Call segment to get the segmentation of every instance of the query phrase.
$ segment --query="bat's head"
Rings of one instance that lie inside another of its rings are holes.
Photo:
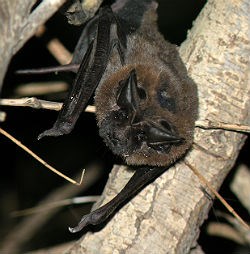
[[[152,67],[145,65],[131,65],[123,68],[109,78],[97,89],[95,99],[97,111],[97,118],[100,131],[100,135],[113,153],[123,157],[128,165],[137,165],[168,166],[182,156],[191,145],[193,138],[194,125],[197,115],[197,94],[196,87],[192,80],[187,77],[178,79],[178,75],[174,75],[174,70],[168,69],[160,70],[156,70]]]

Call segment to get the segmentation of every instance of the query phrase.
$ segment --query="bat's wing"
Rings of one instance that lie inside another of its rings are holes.
[[[146,167],[141,167],[137,168],[134,174],[122,190],[110,201],[96,210],[88,214],[83,216],[81,220],[77,226],[72,228],[69,228],[70,232],[74,233],[80,231],[85,227],[89,225],[96,225],[106,221],[109,217],[113,215],[116,210],[122,205],[134,196],[147,185],[154,180],[166,170],[166,168],[156,167],[148,167],[144,166]]]
[[[136,71],[132,70],[126,80],[122,81],[120,90],[117,91],[117,105],[125,111],[123,112],[128,112],[126,118],[132,127],[136,128],[137,124],[138,124],[139,129],[135,130],[144,135],[146,144],[154,149],[160,149],[167,153],[167,151],[172,145],[179,144],[183,141],[165,119],[160,120],[161,124],[158,122],[150,122],[147,118],[136,121],[136,114],[141,115],[140,108],[141,103],[145,98],[137,85]],[[122,190],[110,201],[96,210],[88,214],[83,216],[81,220],[77,226],[73,228],[69,228],[70,232],[74,233],[79,231],[90,224],[93,225],[99,224],[105,221],[116,212],[118,208],[133,197],[147,185],[155,179],[165,171],[166,171],[167,167],[142,166],[133,168],[136,169],[134,174]],[[156,166],[157,162],[155,162]]]
[[[76,46],[73,53],[73,57],[70,63],[65,65],[58,66],[46,67],[34,69],[30,69],[20,70],[16,71],[17,74],[43,74],[55,72],[72,72],[77,73],[80,65],[86,53],[91,42],[95,39],[97,31],[99,20],[99,15],[96,15],[86,23]],[[122,27],[124,34],[129,34],[133,33],[139,29],[144,21],[144,14],[150,9],[156,10],[157,6],[156,2],[152,0],[117,0],[114,4],[110,5],[113,12],[118,17]],[[75,23],[82,24],[80,19]],[[72,23],[70,19],[68,17],[69,23]],[[150,22],[147,19],[146,22]]]
[[[142,23],[144,15],[146,11],[152,8],[156,9],[157,5],[153,0],[117,0],[114,4],[110,5],[113,12],[119,20],[119,23],[122,27],[123,35],[117,35],[120,36],[124,36],[124,34],[130,34],[138,30]],[[85,26],[76,46],[73,54],[73,58],[71,64],[78,65],[82,60],[84,55],[87,50],[87,47],[90,43],[96,36],[97,27],[98,23],[98,14],[88,21],[88,22]]]
[[[94,41],[95,37],[96,37],[97,29],[99,21],[99,15],[97,15],[90,20],[89,20],[87,24],[85,25],[80,37],[74,50],[72,59],[70,63],[65,65],[38,68],[34,69],[29,69],[19,70],[15,72],[18,74],[43,74],[55,72],[72,72],[77,73],[78,70],[87,52],[89,47],[91,47],[91,42]]]
[[[90,44],[79,68],[75,79],[73,83],[73,87],[66,100],[53,127],[39,135],[39,139],[45,136],[57,136],[70,133],[74,126],[81,112],[85,109],[90,98],[93,94],[103,75],[107,66],[111,53],[114,47],[117,47],[120,57],[121,62],[124,63],[124,51],[126,47],[126,38],[121,29],[118,21],[111,9],[109,7],[101,9],[98,19],[97,34]]]
[[[151,23],[151,20],[145,20],[145,14],[148,10],[152,10],[156,11],[157,7],[158,4],[153,0],[116,0],[115,4],[110,5],[113,11],[120,19],[121,20],[123,21],[128,25],[124,28],[126,29],[126,33],[132,33],[136,31],[146,22]],[[146,17],[146,19],[150,19],[150,17]]]

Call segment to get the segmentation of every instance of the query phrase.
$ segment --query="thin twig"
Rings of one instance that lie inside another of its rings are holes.
[[[6,233],[1,241],[1,253],[20,253],[21,246],[23,246],[28,242],[32,241],[33,238],[40,229],[48,226],[48,222],[62,207],[57,207],[47,211],[42,214],[40,213],[36,213],[29,216],[25,217],[20,221],[13,223],[12,230]],[[84,178],[86,183],[77,187],[67,182],[61,186],[57,188],[52,190],[48,195],[41,200],[38,205],[44,205],[49,204],[57,200],[67,199],[78,195],[86,190],[90,187],[94,185],[101,177],[103,173],[102,167],[99,162],[95,161],[95,162],[88,166]],[[78,174],[74,177],[76,178],[80,177],[80,174]],[[58,218],[54,217],[54,221]],[[62,230],[64,228],[62,225]],[[54,253],[53,251],[50,253]],[[15,239],[15,241],[12,240]]]
[[[47,47],[49,51],[56,59],[59,63],[63,65],[68,64],[71,60],[72,59],[72,55],[56,37],[48,42]]]
[[[245,240],[237,230],[230,225],[226,224],[227,223],[210,222],[207,227],[207,233],[210,235],[228,239],[229,240],[233,241],[239,244],[246,244]]]
[[[76,204],[92,203],[97,201],[98,200],[100,196],[85,196],[81,197],[77,197],[66,199],[60,200],[53,202],[40,205],[30,208],[12,212],[11,215],[11,216],[16,217],[25,216],[36,213],[40,213],[48,210],[53,209],[60,207]]]
[[[66,1],[67,0],[43,0],[32,12],[27,19],[23,28],[22,29],[22,41],[21,38],[15,46],[15,50],[13,54],[17,52],[24,44],[24,43],[34,35],[38,27],[45,23]]]
[[[198,120],[197,122],[196,120],[195,126],[204,129],[222,129],[232,131],[243,132],[250,133],[250,126],[246,125],[238,124],[234,124],[219,122],[214,122],[207,120]]]
[[[61,110],[62,104],[63,103],[43,100],[38,99],[35,97],[23,97],[25,98],[15,99],[0,99],[0,105],[3,106],[12,106],[25,107],[29,107],[38,109],[42,109],[53,110],[57,111]],[[88,105],[85,111],[91,113],[95,113],[95,106]]]
[[[14,89],[14,93],[19,97],[38,96],[45,95],[53,93],[65,92],[66,91],[69,89],[68,83],[67,82],[59,81],[51,81],[47,82],[34,82],[18,85],[18,87]]]
[[[233,179],[230,184],[230,188],[231,190],[245,208],[248,210],[248,211],[250,215],[250,167],[245,164],[240,164],[237,169],[235,174],[234,175]]]
[[[35,97],[24,97],[26,98],[14,99],[0,99],[0,105],[5,106],[22,106],[35,108],[42,109],[54,110],[58,111],[62,108],[62,103],[54,102],[43,100],[38,99]],[[230,124],[218,122],[217,123],[209,121],[204,121],[200,120],[195,123],[196,127],[207,129],[224,129],[232,131],[246,132],[250,132],[250,126],[243,125],[237,124]],[[95,113],[95,107],[93,106],[88,106],[85,111],[91,113]]]
[[[185,159],[185,164],[190,168],[203,184],[215,195],[226,208],[244,227],[248,230],[250,230],[250,228],[248,224],[237,214],[234,210],[226,201],[209,183],[208,182],[200,173],[199,171],[186,160]]]
[[[72,59],[72,55],[68,50],[62,43],[58,38],[53,38],[46,45],[48,50],[57,61],[62,65],[68,64],[71,60]],[[45,33],[46,29],[46,28],[43,24],[38,30],[36,33],[37,38],[38,37],[40,37]]]
[[[239,236],[240,236],[243,241],[244,239],[245,244],[249,244],[247,245],[250,246],[250,231],[248,230],[244,227],[242,225],[235,217],[230,215],[230,214],[220,211],[215,211],[215,213],[216,217],[220,217],[224,219],[237,231],[238,235]]]
[[[61,177],[72,183],[72,184],[79,185],[83,182],[82,181],[84,174],[85,170],[82,171],[81,177],[79,182],[77,182],[74,180],[65,175],[59,171],[57,170],[46,162],[24,145],[22,143],[7,132],[1,128],[0,129],[0,133],[9,139],[18,146],[33,157],[34,158],[47,168],[55,173]]]
[[[24,97],[26,98],[14,99],[0,99],[0,105],[5,106],[13,106],[26,107],[30,107],[38,109],[43,109],[54,110],[58,111],[62,108],[62,103],[43,100],[38,99],[35,97]],[[204,129],[222,129],[232,131],[243,132],[250,133],[250,126],[238,124],[229,124],[227,123],[198,120],[195,124],[196,127]],[[95,107],[90,105],[86,108],[85,112],[95,113]]]
[[[6,113],[1,111],[0,112],[0,122],[4,122],[6,119]]]

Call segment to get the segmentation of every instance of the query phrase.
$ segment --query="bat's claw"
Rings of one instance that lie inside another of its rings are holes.
[[[39,140],[44,137],[49,136],[59,136],[65,134],[63,133],[59,130],[57,129],[52,128],[50,129],[45,131],[40,134],[39,133],[38,140]]]
[[[82,229],[90,224],[94,224],[92,225],[98,224],[98,221],[95,220],[93,214],[94,216],[95,211],[82,217],[81,221],[80,221],[76,227],[70,227],[68,228],[71,233],[75,233],[81,231]]]
[[[49,136],[53,136],[55,137],[70,133],[72,129],[74,126],[71,124],[66,122],[58,124],[57,121],[54,126],[52,128],[45,131],[40,134],[39,133],[38,140],[39,140],[44,137]]]
[[[70,227],[68,228],[71,233],[75,233],[80,231],[85,227],[90,224],[87,218],[85,217],[88,216],[88,215],[84,216],[83,217],[77,226],[73,227]]]
[[[113,212],[115,207],[117,206],[112,205],[112,203],[107,203],[107,204],[88,214],[83,216],[82,218],[76,227],[69,227],[69,231],[72,233],[74,233],[78,232],[84,228],[89,225],[96,225],[101,223],[105,221]]]

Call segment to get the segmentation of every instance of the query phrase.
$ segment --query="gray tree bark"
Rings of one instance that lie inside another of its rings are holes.
[[[191,170],[185,163],[185,161],[196,167],[212,186],[218,189],[232,167],[245,139],[244,135],[236,132],[220,130],[203,130],[196,127],[194,145],[185,159],[177,163],[153,183],[145,189],[117,213],[107,225],[99,232],[85,234],[73,247],[65,253],[103,253],[124,253],[128,254],[139,253],[176,253],[180,254],[193,252],[198,253],[202,252],[197,245],[197,239],[199,235],[199,228],[207,217],[212,202],[205,195],[200,182]],[[199,120],[250,125],[249,106],[250,85],[249,81],[250,53],[249,20],[250,2],[246,0],[210,0],[206,5],[195,22],[193,28],[189,32],[187,40],[180,46],[180,53],[186,65],[190,75],[198,85],[199,95]],[[133,173],[122,166],[115,166],[113,169],[99,205],[104,204],[119,192]]]
[[[2,83],[10,61],[11,59],[25,43],[29,39],[33,36],[39,26],[47,21],[58,9],[66,0],[45,0],[35,8],[32,12],[32,8],[35,4],[37,0],[0,0],[0,32],[1,36],[0,45],[0,90],[1,92]]]
[[[210,208],[211,202],[204,193],[199,180],[185,163],[187,161],[198,169],[213,187],[218,190],[234,163],[246,137],[243,134],[224,130],[204,130],[196,127],[194,146],[184,159],[170,168],[160,177],[120,210],[104,228],[98,232],[86,234],[65,253],[152,253],[198,253],[202,252],[196,242],[199,235],[199,229],[206,218]],[[180,53],[186,65],[190,75],[198,85],[199,95],[199,120],[250,125],[249,104],[250,87],[249,82],[250,51],[249,18],[250,4],[249,0],[209,0],[197,19],[185,42],[180,46]],[[0,73],[0,81],[2,81],[11,57],[18,51],[35,30],[34,26],[28,22],[29,12],[35,1],[23,0],[9,1],[0,1],[0,27],[1,37],[0,52],[1,56]],[[98,205],[105,203],[118,193],[133,173],[122,166],[115,166]],[[29,35],[24,37],[28,29]]]

